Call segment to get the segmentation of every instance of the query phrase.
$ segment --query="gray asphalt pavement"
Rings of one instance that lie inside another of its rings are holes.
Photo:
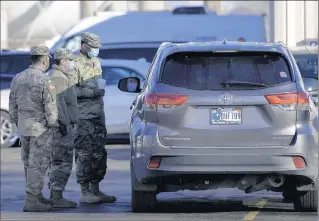
[[[240,191],[232,189],[224,189],[192,192],[188,191],[160,194],[158,196],[159,201],[155,213],[133,214],[130,208],[130,190],[129,157],[130,151],[128,145],[112,145],[107,147],[108,151],[108,165],[109,169],[103,184],[102,190],[106,192],[117,196],[118,200],[115,204],[85,205],[80,205],[74,209],[57,209],[47,213],[26,213],[22,212],[25,194],[24,189],[24,180],[23,167],[20,158],[20,148],[11,148],[1,150],[1,220],[109,220],[195,220],[227,221],[234,220],[279,221],[318,221],[317,213],[298,213],[293,211],[292,203],[284,202],[280,194],[269,192],[260,192],[248,195]],[[72,199],[78,202],[80,193],[79,188],[75,181],[74,170],[65,191],[66,198]],[[50,195],[46,186],[44,192],[45,196]]]

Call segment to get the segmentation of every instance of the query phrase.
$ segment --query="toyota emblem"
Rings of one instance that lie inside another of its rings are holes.
[[[233,95],[226,93],[228,94],[222,94],[220,97],[220,101],[225,104],[225,103],[229,102],[234,99]]]

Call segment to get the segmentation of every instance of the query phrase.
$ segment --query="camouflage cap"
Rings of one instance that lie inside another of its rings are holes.
[[[82,41],[86,43],[90,46],[96,48],[100,47],[101,46],[100,41],[100,37],[97,35],[92,33],[86,32],[85,31],[82,35]]]
[[[32,46],[31,49],[31,53],[29,54],[34,55],[46,55],[50,57],[51,57],[49,53],[49,48],[45,46]]]
[[[60,60],[61,59],[65,59],[72,60],[76,59],[76,57],[70,49],[64,48],[57,48],[55,51],[54,55],[54,59]]]

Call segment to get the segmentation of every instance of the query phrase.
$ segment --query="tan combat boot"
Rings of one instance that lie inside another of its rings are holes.
[[[69,200],[64,199],[62,193],[62,191],[57,191],[51,190],[51,194],[50,199],[52,199],[54,203],[53,208],[75,208],[77,205],[77,203]]]
[[[27,195],[24,206],[23,211],[26,212],[45,212],[50,211],[51,207],[50,205],[42,203],[39,199],[40,199],[42,194],[40,195],[35,196],[29,193],[27,193]]]
[[[116,201],[116,197],[114,196],[110,196],[106,194],[99,190],[99,183],[90,183],[90,191],[96,196],[100,198],[101,203],[112,203]]]
[[[41,193],[37,196],[39,197],[39,201],[45,204],[53,206],[55,203],[53,200],[48,199],[44,197],[42,193]]]
[[[96,204],[100,203],[100,198],[96,196],[90,191],[89,187],[89,183],[84,183],[86,184],[81,184],[81,190],[80,203],[91,204]]]

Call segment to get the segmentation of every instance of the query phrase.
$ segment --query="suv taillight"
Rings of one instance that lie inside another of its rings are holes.
[[[310,108],[310,103],[309,96],[306,92],[303,92],[299,93],[287,93],[277,94],[265,95],[265,97],[270,105],[277,105],[282,109],[286,111],[305,110],[309,110]]]
[[[150,93],[152,94],[147,94],[144,99],[144,102],[145,108],[149,109],[153,109],[156,110],[160,108],[163,109],[168,109],[175,108],[184,104],[186,101],[188,97],[187,95],[169,94],[157,93]]]

